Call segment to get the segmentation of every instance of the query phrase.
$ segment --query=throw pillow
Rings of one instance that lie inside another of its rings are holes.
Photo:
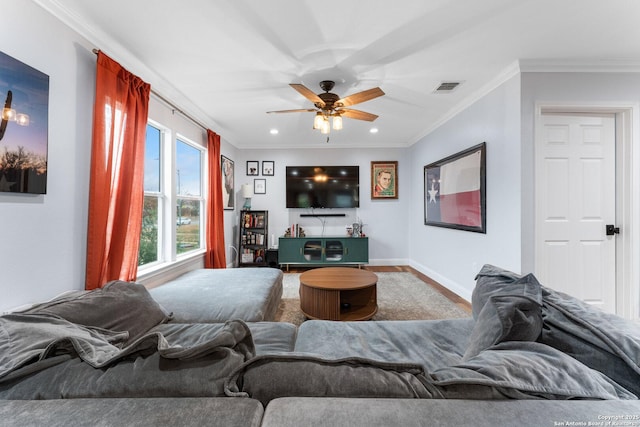
[[[472,293],[472,315],[476,320],[485,304],[491,296],[498,295],[508,295],[528,297],[541,303],[542,299],[541,294],[541,285],[531,273],[523,277],[510,271],[486,264],[481,270],[476,277],[476,285]]]
[[[53,315],[79,325],[91,326],[114,331],[127,331],[129,335],[128,344],[139,338],[152,328],[168,320],[170,316],[151,296],[145,287],[138,284],[121,281],[113,281],[108,283],[102,288],[90,291],[75,292],[35,306],[22,312],[25,313]]]
[[[462,360],[466,361],[477,355],[482,351],[505,341],[536,341],[540,336],[542,329],[542,322],[541,307],[539,303],[526,297],[516,296],[498,296],[491,296],[484,306],[476,321],[465,353]]]
[[[543,302],[542,313],[544,324],[540,342],[557,349],[569,355],[595,370],[600,371],[640,397],[640,323],[601,311],[574,297],[543,286]]]

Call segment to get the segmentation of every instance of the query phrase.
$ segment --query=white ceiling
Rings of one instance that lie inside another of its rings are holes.
[[[33,0],[87,38],[92,44],[152,85],[152,89],[238,148],[367,147],[408,147],[471,102],[525,67],[530,70],[577,70],[640,71],[640,0],[186,0],[120,0],[98,1],[76,0]],[[374,123],[345,118],[343,130],[330,133],[330,141],[311,127],[314,113],[266,114],[270,110],[311,108],[313,104],[288,85],[300,82],[318,94],[320,80],[335,80],[334,92],[343,97],[378,85],[387,95],[359,104],[352,108],[380,115]],[[440,82],[464,82],[450,94],[433,93]],[[376,135],[368,131],[374,126],[380,130]],[[276,136],[269,133],[274,127],[280,131]]]

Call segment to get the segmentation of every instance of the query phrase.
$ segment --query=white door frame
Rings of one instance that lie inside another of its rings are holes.
[[[620,227],[621,233],[616,236],[616,312],[621,316],[631,319],[640,319],[640,141],[639,137],[640,121],[639,117],[640,105],[626,102],[604,104],[536,102],[534,130],[538,128],[542,113],[571,113],[614,114],[616,126],[616,226]],[[537,144],[538,134],[533,137]],[[537,229],[535,235],[537,241]]]

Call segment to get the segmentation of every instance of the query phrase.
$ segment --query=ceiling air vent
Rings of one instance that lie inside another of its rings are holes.
[[[446,93],[451,92],[457,88],[461,83],[462,82],[443,82],[435,89],[434,93]]]

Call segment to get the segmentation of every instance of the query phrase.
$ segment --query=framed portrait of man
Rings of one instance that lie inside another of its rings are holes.
[[[398,199],[398,161],[371,161],[371,199]]]

